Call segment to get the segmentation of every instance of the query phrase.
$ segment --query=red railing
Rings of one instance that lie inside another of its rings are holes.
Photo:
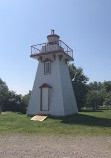
[[[50,52],[46,50],[47,47],[45,46],[49,45],[49,43],[41,43],[43,44],[39,44],[33,45],[31,47],[31,55],[35,55],[41,53],[43,53],[41,51],[43,46],[45,49],[44,50],[44,54],[46,52]],[[65,53],[71,57],[73,58],[73,50],[62,41],[60,39],[58,43],[56,42],[52,42],[51,44],[57,44],[61,47],[58,48],[61,48],[62,52],[63,50],[64,52]],[[60,50],[61,49],[59,49],[59,50]]]

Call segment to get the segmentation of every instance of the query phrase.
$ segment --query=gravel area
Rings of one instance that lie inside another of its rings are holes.
[[[18,135],[15,135],[11,136],[0,136],[0,158],[46,158],[111,158],[111,137],[69,137],[65,138],[63,137],[43,136],[28,136]]]

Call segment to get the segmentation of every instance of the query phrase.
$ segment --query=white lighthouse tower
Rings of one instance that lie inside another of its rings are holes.
[[[31,46],[31,53],[30,57],[39,61],[38,67],[32,92],[29,104],[27,111],[27,115],[36,115],[37,113],[42,114],[48,114],[56,116],[63,116],[73,114],[78,112],[78,110],[74,93],[68,68],[67,62],[72,61],[73,61],[73,50],[66,45],[63,41],[61,41],[59,36],[54,33],[54,30],[52,30],[50,35],[47,36],[48,41],[49,42]]]

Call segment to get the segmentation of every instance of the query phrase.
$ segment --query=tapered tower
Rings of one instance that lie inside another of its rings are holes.
[[[35,79],[28,108],[27,110],[27,114],[30,115],[34,115],[38,113],[54,115],[55,116],[63,116],[72,114],[78,112],[78,110],[74,93],[68,68],[67,62],[73,61],[73,50],[66,45],[63,41],[61,41],[59,36],[54,33],[54,30],[52,30],[50,35],[46,36],[48,41],[49,42],[31,46],[31,53],[30,57],[39,61],[39,62]]]

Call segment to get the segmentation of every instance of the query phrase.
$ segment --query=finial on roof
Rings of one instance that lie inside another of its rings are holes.
[[[51,30],[51,34],[54,34],[54,31],[56,30],[52,29]]]

